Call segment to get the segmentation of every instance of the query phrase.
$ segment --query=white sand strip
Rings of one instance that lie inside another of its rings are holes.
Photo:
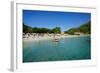
[[[53,41],[54,38],[54,36],[49,37],[51,36],[46,36],[40,37],[42,36],[36,37],[35,38],[30,36],[31,37],[25,38],[23,38],[23,41],[37,41],[44,40],[48,40],[52,39]],[[86,36],[90,36],[90,34],[86,35],[65,35],[55,36],[55,38],[59,38],[57,39],[64,38],[68,38],[76,37],[80,37],[84,36],[82,37]]]

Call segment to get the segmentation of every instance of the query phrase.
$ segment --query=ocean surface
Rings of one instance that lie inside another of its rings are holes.
[[[40,62],[44,61],[42,62],[47,61],[63,61],[67,60],[65,61],[69,60],[73,61],[74,60],[86,60],[91,59],[91,40],[90,36],[83,36],[85,37],[81,36],[83,37],[76,37],[66,38],[62,38],[58,41],[60,42],[55,42],[52,40],[47,40],[35,41],[31,42],[33,41],[28,42],[30,41],[25,42],[27,41],[23,41],[23,54],[22,52],[23,56],[23,61],[24,63],[31,62]]]

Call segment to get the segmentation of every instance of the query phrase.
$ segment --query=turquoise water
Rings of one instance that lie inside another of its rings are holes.
[[[51,40],[45,40],[33,42],[32,41],[30,42],[23,42],[23,62],[33,62],[48,61],[55,61],[70,60],[80,60],[91,59],[91,43],[90,36],[83,36],[85,37],[81,37],[65,38],[61,38],[59,42],[54,42]]]

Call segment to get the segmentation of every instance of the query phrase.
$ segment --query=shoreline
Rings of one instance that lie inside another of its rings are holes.
[[[91,36],[90,34],[85,34],[87,35],[62,35],[54,37],[55,36],[46,36],[40,37],[40,36],[33,38],[34,37],[22,38],[24,42],[30,41],[34,42],[32,41],[36,41],[47,40],[53,40],[55,38],[59,39],[64,38],[69,38],[78,37]]]

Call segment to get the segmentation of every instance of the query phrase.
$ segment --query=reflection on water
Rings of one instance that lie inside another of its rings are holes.
[[[84,36],[86,37],[82,37],[66,38],[62,38],[58,41],[60,42],[55,42],[51,40],[38,41],[34,42],[30,41],[32,42],[23,42],[23,62],[32,62],[47,61],[54,61],[69,60],[80,60],[87,59],[91,59],[91,41],[89,35],[88,37]]]

